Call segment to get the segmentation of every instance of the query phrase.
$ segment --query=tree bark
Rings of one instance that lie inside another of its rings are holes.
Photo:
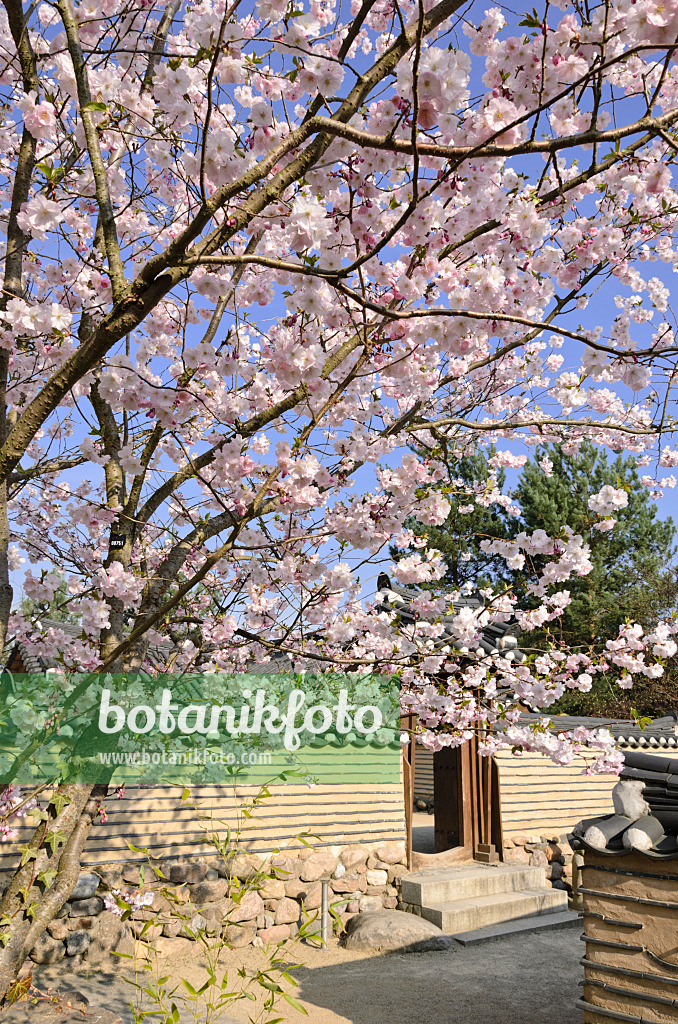
[[[31,950],[73,891],[79,877],[81,853],[98,811],[97,797],[105,795],[107,787],[82,784],[61,784],[51,797],[44,819],[40,821],[28,843],[22,848],[23,864],[16,872],[0,903],[0,1006],[2,1006]]]

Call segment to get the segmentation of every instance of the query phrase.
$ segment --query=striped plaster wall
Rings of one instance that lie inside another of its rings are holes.
[[[305,844],[298,838],[303,832],[314,847],[405,841],[404,803],[402,785],[375,785],[357,786],[318,786],[312,789],[297,785],[271,787],[272,797],[256,809],[254,819],[243,819],[242,811],[258,792],[258,787],[241,787],[235,792],[223,786],[193,790],[190,801],[182,802],[182,787],[129,787],[121,800],[110,799],[106,802],[108,820],[95,826],[87,843],[82,860],[83,867],[106,863],[144,861],[145,856],[129,851],[128,843],[147,850],[155,857],[176,857],[210,852],[203,845],[207,833],[216,832],[222,838],[242,824],[241,849],[264,854],[275,849],[300,849]],[[24,825],[16,843],[0,845],[0,869],[9,870],[16,861],[16,849],[33,830]]]
[[[329,744],[299,753],[300,765],[316,783],[301,781],[269,784],[283,770],[291,768],[280,754],[269,765],[249,769],[249,784],[204,785],[191,787],[189,799],[183,800],[183,785],[136,785],[125,782],[125,795],[119,800],[112,796],[105,801],[107,821],[96,823],[84,849],[83,866],[145,859],[144,855],[129,850],[129,844],[146,850],[154,857],[176,857],[204,853],[206,833],[216,833],[222,840],[241,827],[239,846],[245,851],[267,853],[275,849],[301,849],[304,845],[300,835],[315,847],[373,844],[406,840],[401,748],[335,747]],[[0,844],[0,872],[16,863],[17,849],[33,833],[29,818],[19,829],[16,842]],[[252,803],[267,783],[268,794],[253,810]],[[242,812],[253,811],[249,817]]]
[[[539,754],[524,754],[518,757],[502,750],[497,756],[500,778],[503,833],[508,838],[517,835],[560,835],[570,830],[578,820],[612,812],[611,790],[618,779],[610,775],[583,775],[585,760],[578,757],[571,766],[557,766]],[[418,745],[416,750],[414,796],[425,798],[433,798],[433,753]],[[645,753],[666,756],[667,750],[647,748]]]

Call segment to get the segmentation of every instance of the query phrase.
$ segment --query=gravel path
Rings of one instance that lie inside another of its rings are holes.
[[[570,1024],[583,1024],[583,1015],[573,1006],[581,991],[577,984],[584,973],[578,962],[584,950],[576,929],[504,939],[473,948],[457,947],[445,952],[376,955],[346,951],[334,941],[327,951],[298,946],[297,957],[306,963],[294,972],[300,984],[295,993],[309,1013],[307,1018],[285,1004],[280,1014],[287,1024],[435,1024],[547,1024],[554,1020],[566,1020]],[[53,967],[36,972],[35,983],[57,985],[62,992],[77,990],[86,994],[91,1004],[116,1010],[130,1024],[133,1016],[126,1005],[131,993],[118,974],[97,974],[81,970],[67,975]],[[198,982],[202,974],[191,943],[184,944],[190,948],[166,961],[164,973]],[[261,963],[261,954],[252,948],[233,952],[229,967],[244,965],[252,969]],[[229,1011],[237,1024],[245,1024],[254,1005],[244,1000]]]

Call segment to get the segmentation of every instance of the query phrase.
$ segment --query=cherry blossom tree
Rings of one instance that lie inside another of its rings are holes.
[[[0,318],[0,647],[10,633],[75,670],[148,666],[151,642],[172,638],[170,666],[236,669],[286,651],[298,665],[354,666],[402,675],[405,706],[416,711],[429,744],[458,743],[501,717],[506,731],[488,735],[485,753],[505,743],[543,750],[562,762],[587,749],[597,770],[619,766],[609,734],[529,732],[518,724],[519,699],[546,708],[568,688],[587,689],[595,672],[616,670],[623,687],[639,674],[653,678],[676,650],[671,621],[646,634],[631,622],[589,655],[554,650],[520,665],[501,655],[475,663],[463,649],[490,615],[516,616],[525,632],[559,616],[569,600],[567,580],[591,570],[585,541],[568,529],[486,543],[513,568],[535,553],[547,559],[532,588],[542,605],[523,613],[510,592],[486,593],[487,607],[454,622],[462,651],[437,643],[448,601],[422,592],[423,623],[404,629],[391,612],[365,603],[361,589],[388,558],[389,543],[409,548],[408,515],[426,526],[445,522],[452,493],[462,509],[511,503],[491,478],[471,488],[453,470],[461,458],[496,443],[495,469],[521,464],[518,450],[552,440],[575,448],[584,441],[635,455],[653,494],[676,482],[660,468],[678,466],[671,393],[678,355],[664,272],[678,260],[674,237],[678,197],[672,186],[678,106],[678,1],[552,3],[511,25],[498,8],[452,0],[261,0],[257,2],[118,0],[41,0],[24,11],[17,0],[4,0],[0,21],[5,249]],[[96,814],[96,793],[78,786],[53,798],[1,905],[0,997],[4,996],[33,943],[72,890],[83,844]],[[83,626],[79,639],[11,615],[10,572],[23,565],[27,595],[48,603],[64,577]],[[400,583],[434,582],[445,570],[421,537],[419,549],[392,570]],[[605,487],[589,504],[594,528],[610,529],[626,495]],[[51,726],[39,718],[31,723],[37,739]],[[64,835],[54,851],[44,840],[48,832]]]

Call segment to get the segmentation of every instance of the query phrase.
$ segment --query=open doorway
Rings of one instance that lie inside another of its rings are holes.
[[[410,756],[414,762],[412,774],[412,796],[413,804],[409,829],[413,858],[423,866],[422,855],[429,859],[434,855],[446,860],[476,860],[492,862],[502,857],[502,829],[498,766],[493,758],[479,757],[476,743],[473,739],[459,747],[449,747],[433,752],[418,744]]]

